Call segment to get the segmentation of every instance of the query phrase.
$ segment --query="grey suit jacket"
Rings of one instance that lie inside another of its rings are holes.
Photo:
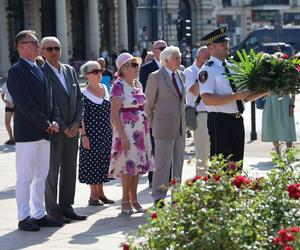
[[[152,134],[154,138],[161,139],[174,139],[181,133],[185,134],[185,114],[184,110],[185,98],[184,100],[186,90],[185,85],[185,78],[182,72],[178,70],[177,73],[183,87],[182,96],[181,101],[172,82],[171,78],[168,73],[163,66],[161,69],[150,74],[147,83],[146,87],[145,94],[147,98],[147,102],[145,106],[145,110],[147,114],[149,120],[149,124],[152,129]]]
[[[60,133],[63,133],[67,126],[68,126],[74,122],[80,123],[82,119],[83,115],[83,98],[78,81],[75,69],[70,66],[65,64],[61,64],[61,68],[63,72],[65,78],[68,91],[67,92],[54,72],[47,62],[43,66],[43,70],[48,78],[50,83],[52,84],[53,89],[53,93],[55,97],[55,103],[59,110],[59,119],[58,121],[60,129]]]

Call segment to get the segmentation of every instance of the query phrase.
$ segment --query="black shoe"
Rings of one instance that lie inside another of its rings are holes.
[[[33,222],[32,222],[30,217],[27,217],[27,218],[21,221],[20,220],[18,224],[18,228],[19,230],[28,231],[39,231],[40,229],[41,228],[37,225],[33,224]]]
[[[162,208],[166,206],[165,205],[164,199],[157,199],[159,200],[155,200],[154,203],[154,207],[158,208]]]
[[[104,204],[104,203],[98,200],[97,200],[90,198],[88,201],[88,205],[91,206],[103,206]]]
[[[32,223],[41,227],[62,227],[64,224],[64,222],[60,220],[55,220],[50,218],[46,215],[40,219],[31,218],[33,219],[31,219]]]
[[[78,215],[73,211],[66,211],[61,213],[63,214],[63,215],[68,218],[72,220],[86,220],[87,218],[87,216],[83,215]]]
[[[112,200],[111,200],[104,196],[105,197],[99,197],[100,200],[105,204],[113,204],[116,202]]]
[[[71,223],[71,220],[68,218],[59,213],[54,214],[48,215],[50,218],[54,220],[58,220],[62,221],[66,224]]]

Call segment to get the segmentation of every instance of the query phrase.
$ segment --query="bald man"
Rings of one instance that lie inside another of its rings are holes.
[[[201,99],[199,91],[198,74],[200,69],[205,63],[209,59],[210,55],[207,46],[203,46],[197,50],[197,51],[194,63],[183,71],[186,77],[186,101],[189,106],[196,107],[197,115],[196,122],[197,120],[197,127],[194,133],[195,154],[196,158],[196,175],[207,175],[208,167],[208,163],[210,144],[207,126],[207,113],[206,108],[204,103]]]

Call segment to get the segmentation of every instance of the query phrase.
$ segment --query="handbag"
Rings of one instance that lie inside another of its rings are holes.
[[[185,107],[185,112],[186,128],[189,130],[196,130],[197,126],[197,120],[196,122],[197,112],[196,107],[197,107],[201,100],[201,96],[199,95],[195,103],[195,105],[194,107],[187,105]]]
[[[259,109],[264,109],[265,104],[266,100],[266,97],[260,97],[262,98],[258,98],[255,102],[256,104],[256,108]]]

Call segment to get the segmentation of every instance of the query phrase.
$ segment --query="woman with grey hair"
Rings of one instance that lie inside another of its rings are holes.
[[[109,181],[108,174],[109,162],[112,138],[112,132],[110,120],[110,108],[109,95],[106,86],[100,83],[102,75],[102,71],[98,62],[94,61],[89,61],[81,66],[81,73],[87,80],[87,86],[82,92],[84,96],[84,114],[82,123],[81,134],[81,140],[79,162],[79,182],[90,185],[90,197],[88,203],[92,206],[97,206],[114,203],[114,201],[108,199],[105,195],[103,189],[103,183],[108,182]]]

